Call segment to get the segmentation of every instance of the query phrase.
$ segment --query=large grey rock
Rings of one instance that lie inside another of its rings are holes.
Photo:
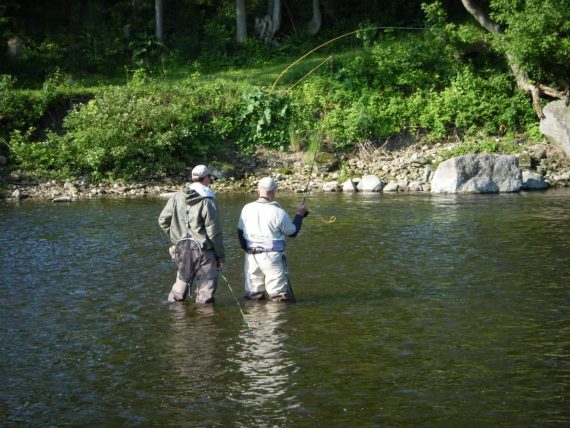
[[[536,190],[545,189],[549,187],[549,185],[541,174],[523,169],[522,174],[522,189],[527,190]]]
[[[547,137],[551,144],[561,149],[561,150],[566,156],[570,158],[570,107],[565,105],[564,100],[558,100],[550,103],[543,109],[544,117],[540,123],[540,132]]]
[[[441,163],[434,174],[431,185],[431,192],[438,193],[482,193],[515,192],[520,190],[522,185],[522,177],[516,157],[511,155],[496,156],[488,154],[481,155],[468,155],[451,158]]]
[[[352,179],[349,179],[343,183],[342,188],[343,192],[356,192],[356,185]]]
[[[384,184],[380,179],[380,178],[375,175],[364,175],[358,184],[357,188],[359,192],[381,192],[383,188]]]

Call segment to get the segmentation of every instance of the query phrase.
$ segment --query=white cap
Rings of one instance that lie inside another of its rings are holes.
[[[195,167],[194,167],[192,171],[192,179],[195,180],[199,180],[207,176],[211,175],[211,171],[204,165],[199,165]]]
[[[258,184],[258,188],[264,188],[268,191],[272,191],[276,190],[278,186],[276,182],[270,177],[265,177],[260,180]]]

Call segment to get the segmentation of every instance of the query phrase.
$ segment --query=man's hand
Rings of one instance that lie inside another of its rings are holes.
[[[298,211],[297,212],[300,216],[304,218],[309,214],[309,210],[306,207],[303,201],[298,207]]]

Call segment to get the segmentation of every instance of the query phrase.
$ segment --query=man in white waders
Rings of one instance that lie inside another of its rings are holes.
[[[182,300],[186,298],[193,280],[196,280],[196,303],[213,303],[218,281],[218,270],[223,268],[225,255],[221,226],[214,192],[209,188],[212,180],[210,169],[203,165],[198,165],[192,171],[192,184],[185,189],[177,192],[170,198],[159,216],[158,223],[170,238],[173,245],[169,250],[177,265],[177,278],[168,297],[168,301],[173,302]]]
[[[253,300],[261,300],[265,298],[265,292],[274,301],[293,301],[294,297],[288,281],[285,254],[285,236],[294,237],[300,232],[302,220],[308,213],[304,203],[300,204],[295,218],[292,222],[287,214],[274,199],[277,191],[277,183],[270,177],[264,177],[258,184],[259,199],[244,206],[241,213],[238,225],[238,237],[242,249],[246,252],[244,273],[245,277],[245,298]]]

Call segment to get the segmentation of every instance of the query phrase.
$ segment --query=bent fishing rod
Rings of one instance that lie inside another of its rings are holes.
[[[310,169],[308,173],[307,181],[304,189],[303,190],[303,198],[302,203],[305,204],[306,197],[309,187],[311,178],[316,160],[318,154],[319,154],[322,141],[320,138],[312,160]],[[336,216],[330,216],[329,220],[326,220],[320,213],[316,213],[319,217],[322,222],[327,223],[332,223],[336,221]],[[307,209],[304,217],[308,216],[309,210]]]

